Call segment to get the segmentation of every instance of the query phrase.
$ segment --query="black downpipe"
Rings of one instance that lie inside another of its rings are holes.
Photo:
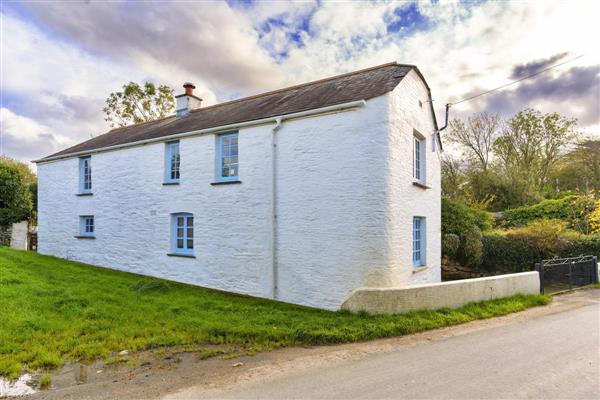
[[[445,107],[445,125],[441,128],[438,129],[438,133],[446,129],[448,125],[449,115],[449,110],[451,106],[451,105],[449,102]]]

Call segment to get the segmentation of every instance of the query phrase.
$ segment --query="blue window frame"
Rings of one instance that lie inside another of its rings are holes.
[[[170,142],[166,143],[165,152],[165,181],[167,182],[174,183],[179,182],[180,176],[180,160],[179,141],[175,142]]]
[[[425,175],[426,177],[425,168],[425,152],[426,154],[425,140],[416,136],[414,138],[414,150],[413,165],[414,177],[417,181],[421,182],[425,182]]]
[[[95,235],[95,229],[94,216],[90,215],[86,215],[84,216],[80,216],[80,236],[94,237]]]
[[[92,193],[92,177],[91,160],[91,156],[86,156],[88,157],[83,157],[79,159],[79,172],[80,180],[79,178],[80,186],[80,193]]]
[[[217,181],[237,181],[239,174],[238,143],[238,132],[228,133],[217,136]]]
[[[187,213],[177,213],[172,215],[172,223],[171,252],[178,254],[183,254],[192,255],[194,246],[193,223],[193,214]]]
[[[413,266],[417,267],[425,265],[425,218],[421,217],[413,217]]]

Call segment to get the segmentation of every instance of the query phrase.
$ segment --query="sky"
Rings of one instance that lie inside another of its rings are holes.
[[[181,94],[183,82],[193,81],[204,106],[393,61],[417,65],[431,88],[439,123],[443,124],[444,106],[583,54],[583,57],[530,79],[452,107],[451,117],[463,118],[477,112],[497,113],[506,118],[527,107],[577,118],[579,129],[586,135],[600,138],[600,53],[598,49],[600,1],[394,1],[306,1],[300,2],[233,0],[219,2],[197,1],[152,2],[110,1],[77,1],[15,2],[0,0],[0,153],[27,162],[58,151],[110,130],[102,111],[107,96],[129,81],[167,84]]]

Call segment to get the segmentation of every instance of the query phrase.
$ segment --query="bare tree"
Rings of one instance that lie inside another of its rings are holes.
[[[468,118],[466,122],[456,119],[452,120],[450,124],[450,131],[447,137],[449,141],[462,145],[467,151],[467,156],[478,164],[484,172],[487,170],[490,164],[494,142],[499,135],[500,119],[497,115],[490,114],[483,112]]]

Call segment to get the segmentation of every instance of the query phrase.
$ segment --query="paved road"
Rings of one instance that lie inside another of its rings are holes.
[[[187,392],[185,397],[243,399],[377,399],[390,398],[427,399],[440,398],[465,399],[469,398],[504,399],[530,398],[559,399],[600,399],[600,303],[584,307],[447,338],[437,341],[425,342],[412,346],[404,346],[385,353],[371,354],[360,360],[348,361],[335,365],[283,374],[272,379],[267,378],[241,383],[227,389],[203,390],[193,393]]]

